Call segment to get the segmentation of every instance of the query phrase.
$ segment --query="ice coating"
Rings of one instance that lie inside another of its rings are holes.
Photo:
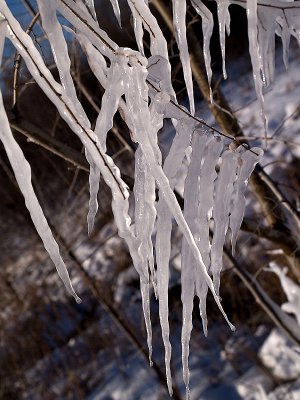
[[[0,139],[4,146],[7,155],[14,172],[18,185],[24,197],[26,205],[36,229],[43,242],[44,246],[53,262],[56,267],[57,271],[67,290],[75,299],[79,303],[81,302],[80,298],[76,294],[71,283],[67,269],[60,255],[58,245],[53,236],[38,200],[34,192],[31,181],[31,169],[29,164],[25,158],[21,149],[15,140],[11,131],[9,123],[5,112],[1,91],[0,94]]]
[[[230,16],[228,8],[230,4],[230,0],[217,0],[217,8],[218,12],[219,28],[220,42],[222,57],[222,61],[223,75],[225,80],[227,77],[226,69],[225,64],[225,31],[226,29],[228,36],[230,33]]]
[[[251,151],[243,151],[239,157],[239,166],[238,171],[237,178],[234,184],[230,210],[229,227],[230,225],[231,235],[232,253],[234,256],[237,236],[239,230],[243,219],[245,207],[245,192],[248,180],[255,167],[255,165],[259,162],[263,155],[263,151],[259,148],[252,148]]]
[[[91,69],[95,76],[98,80],[101,85],[104,89],[108,88],[110,84],[112,90],[114,90],[113,85],[109,82],[108,77],[109,69],[104,58],[98,49],[93,46],[83,34],[77,33],[69,29],[68,29],[78,40],[81,46],[87,57],[88,62]],[[122,116],[131,132],[133,131],[133,127],[132,118],[127,106],[124,100],[120,96],[119,101],[119,108],[122,112]],[[116,64],[115,56],[111,56]],[[117,87],[115,90],[119,90]],[[113,96],[115,97],[115,93]]]
[[[70,0],[57,0],[57,8],[61,13],[72,25],[86,36],[95,47],[99,49],[100,52],[110,58],[117,49],[118,48],[117,44],[110,39],[106,32],[99,28],[97,23],[91,15],[81,9],[77,4]]]
[[[194,96],[192,74],[186,34],[186,0],[172,0],[173,10],[173,21],[175,34],[180,54],[180,59],[182,64],[184,77],[188,94],[189,101],[191,114],[194,115],[195,113]]]
[[[56,14],[56,2],[45,0],[37,0],[38,5],[42,20],[42,25],[48,38],[51,47],[55,62],[57,66],[60,78],[61,84],[66,95],[70,100],[74,106],[76,111],[77,117],[87,125],[89,125],[89,121],[77,97],[76,91],[73,80],[71,76],[70,68],[71,64],[68,52],[67,44],[64,37],[61,25],[59,23]]]
[[[219,173],[216,182],[214,202],[213,210],[214,228],[211,251],[211,266],[210,270],[213,276],[213,279],[216,292],[219,294],[220,278],[220,274],[222,267],[222,263],[223,247],[228,226],[228,221],[230,210],[230,205],[233,188],[233,184],[236,178],[238,153],[229,149],[224,152],[222,156],[222,160]]]

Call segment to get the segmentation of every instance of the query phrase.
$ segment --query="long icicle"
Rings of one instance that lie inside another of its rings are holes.
[[[175,35],[180,53],[180,57],[183,69],[184,77],[186,84],[190,107],[191,114],[194,115],[195,113],[194,95],[192,74],[190,62],[190,58],[186,34],[186,0],[172,0],[173,10],[173,20]]]
[[[5,111],[1,91],[0,94],[0,139],[4,146],[7,155],[14,172],[18,185],[24,197],[26,205],[36,229],[43,242],[44,246],[53,262],[56,267],[57,271],[67,290],[75,299],[79,304],[81,300],[75,292],[71,283],[67,269],[60,255],[58,245],[53,236],[44,214],[32,187],[31,178],[31,169],[29,164],[25,158],[21,149],[15,140],[11,131],[8,119]]]

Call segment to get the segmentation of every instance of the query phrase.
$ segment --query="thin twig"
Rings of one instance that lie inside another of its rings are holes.
[[[13,78],[13,102],[12,107],[15,111],[16,112],[17,103],[18,91],[19,84],[18,84],[21,66],[22,58],[20,54],[21,53],[16,52],[15,59],[14,69]],[[39,18],[40,16],[40,12],[37,12],[30,23],[27,29],[26,28],[26,33],[29,34],[32,30],[35,24]]]

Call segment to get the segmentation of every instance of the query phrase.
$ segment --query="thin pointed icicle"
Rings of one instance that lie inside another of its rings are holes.
[[[121,16],[118,0],[110,0],[110,2],[112,6],[113,10],[117,20],[120,27],[121,29],[122,27],[121,20]]]
[[[149,359],[151,365],[152,363],[151,359],[152,355],[152,333],[150,313],[150,299],[149,292],[150,288],[149,283],[149,267],[152,263],[152,275],[154,272],[153,249],[151,237],[152,232],[153,232],[156,213],[154,205],[155,199],[155,181],[151,175],[143,154],[139,146],[135,154],[135,182],[134,186],[135,206],[135,229],[137,237],[141,240],[141,243],[139,249],[143,265],[142,266],[144,273],[147,278],[147,282],[140,282],[142,297],[143,310],[147,333],[147,340],[149,351]],[[155,277],[152,277],[153,281],[155,285]]]
[[[232,254],[235,255],[235,248],[237,237],[238,232],[240,228],[243,218],[245,209],[245,191],[247,186],[248,180],[255,167],[255,165],[259,162],[263,155],[263,151],[259,148],[252,148],[251,151],[249,150],[244,151],[240,156],[240,160],[241,164],[238,169],[238,173],[236,181],[234,183],[233,191],[230,214],[229,224],[231,232],[231,236]]]
[[[190,58],[188,50],[188,46],[186,34],[186,0],[172,0],[173,10],[173,21],[176,39],[178,45],[180,56],[181,63],[182,63],[184,78],[186,85],[189,101],[191,114],[194,115],[195,113],[194,95],[192,73],[191,69]]]
[[[199,198],[199,204],[197,209],[198,217],[197,215],[198,223],[197,243],[205,264],[208,270],[210,269],[210,252],[211,248],[209,234],[209,223],[212,215],[214,187],[214,182],[217,177],[217,174],[215,168],[221,152],[223,148],[223,142],[221,137],[212,137],[207,142],[203,156],[203,160],[200,167]],[[196,280],[196,293],[199,299],[199,309],[205,336],[207,336],[206,298],[208,289],[206,283],[201,275],[197,273]]]
[[[203,258],[204,262],[208,269],[210,268],[210,250],[209,227],[209,222],[212,216],[214,191],[214,182],[217,178],[216,167],[220,155],[223,148],[223,143],[222,138],[212,136],[208,141],[206,145],[203,163],[202,162],[200,173],[200,189],[199,198],[198,217],[200,230],[199,231],[199,243],[198,245]]]
[[[169,233],[172,228],[172,220],[169,215],[167,206],[160,199],[157,208],[157,223],[156,246],[157,280],[157,288],[159,304],[159,315],[165,352],[165,365],[168,389],[171,396],[172,393],[172,381],[170,365],[171,355],[172,350],[169,338],[170,331],[169,328],[168,316],[169,312],[168,303],[169,269],[169,259],[171,251],[171,247],[169,237]]]
[[[67,290],[75,299],[79,303],[81,302],[80,298],[76,294],[72,286],[67,269],[60,255],[58,246],[53,236],[38,200],[34,192],[31,181],[31,169],[29,164],[25,158],[21,149],[13,137],[5,111],[1,91],[0,94],[0,139],[3,144],[12,167],[19,187],[24,197],[26,205],[36,229],[43,242],[45,248],[56,267],[57,271]]]
[[[143,22],[140,16],[136,11],[134,8],[131,8],[133,18],[133,22],[134,32],[135,37],[139,52],[144,56],[144,52],[143,37],[144,35]]]
[[[263,91],[263,82],[261,77],[262,65],[261,61],[260,48],[258,40],[258,28],[257,5],[257,0],[247,0],[247,8],[248,30],[249,50],[251,59],[255,88],[258,101],[261,110],[261,114],[266,138],[267,134],[267,122],[265,113]]]
[[[91,235],[92,231],[93,231],[95,219],[98,209],[98,202],[97,198],[99,190],[100,178],[101,175],[99,170],[94,162],[87,152],[85,153],[90,165],[89,182],[90,193],[89,206],[89,208],[87,217],[88,231],[88,235]]]
[[[94,131],[97,136],[99,140],[100,144],[104,151],[106,151],[106,140],[108,131],[113,127],[113,119],[118,109],[119,103],[121,97],[124,93],[123,70],[122,64],[120,65],[118,57],[114,57],[111,63],[111,65],[107,72],[107,84],[106,89],[103,95],[101,103],[101,109],[99,114],[97,118],[95,129]]]
[[[190,379],[189,362],[189,349],[191,333],[193,328],[192,317],[193,305],[193,301],[195,293],[195,273],[194,266],[191,253],[185,241],[185,246],[182,247],[182,258],[185,258],[186,262],[185,264],[181,266],[181,284],[182,290],[181,297],[183,310],[182,311],[182,330],[181,334],[182,354],[183,379],[186,389],[186,394],[187,400],[189,397],[189,383]]]
[[[193,6],[196,11],[200,16],[202,20],[203,42],[203,51],[208,82],[210,89],[210,99],[213,103],[213,97],[211,87],[212,72],[211,67],[210,44],[210,42],[213,30],[214,23],[212,14],[208,8],[202,3],[202,0],[190,0]]]
[[[230,4],[229,0],[217,0],[218,9],[219,31],[220,38],[220,42],[222,57],[222,63],[223,75],[224,79],[227,79],[227,76],[225,62],[225,31],[226,29],[228,36],[230,33],[230,16],[228,8]]]
[[[194,258],[190,248],[183,237],[182,244],[181,260],[182,286],[182,295],[181,295],[183,307],[182,326],[182,333],[181,337],[182,345],[182,354],[183,378],[186,388],[187,399],[189,395],[189,368],[188,364],[190,335],[192,330],[192,320],[193,300],[195,292],[197,275],[203,280],[203,276],[196,269]],[[184,216],[190,228],[193,235],[196,235],[199,230],[198,218],[199,182],[199,176],[202,159],[204,153],[207,136],[195,130],[192,142],[192,148],[191,161],[189,165],[184,187]],[[206,315],[203,315],[203,321],[205,326]],[[204,286],[208,286],[204,279]],[[205,295],[208,293],[206,289]],[[201,298],[203,293],[202,291]]]
[[[230,204],[233,189],[233,185],[236,178],[236,174],[238,165],[238,153],[228,149],[222,155],[222,160],[216,183],[213,212],[214,226],[214,232],[212,241],[211,256],[211,271],[216,292],[219,294],[220,278],[220,273],[222,269],[222,263],[223,247],[229,222]]]
[[[172,383],[170,367],[171,351],[171,345],[169,339],[168,304],[169,267],[171,248],[172,215],[169,210],[167,204],[161,195],[157,204],[157,219],[156,252],[157,274],[157,278],[159,305],[159,312],[163,339],[165,350],[165,361],[168,386],[170,391]],[[185,155],[185,150],[189,144],[192,131],[195,125],[194,121],[188,120],[179,121],[176,127],[176,134],[174,138],[168,155],[166,158],[163,169],[169,181],[171,189],[175,188],[177,174]]]

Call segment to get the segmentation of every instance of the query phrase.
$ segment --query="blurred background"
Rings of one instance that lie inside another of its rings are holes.
[[[168,400],[164,371],[164,354],[159,323],[157,302],[152,292],[151,303],[153,330],[154,366],[149,366],[138,276],[133,268],[126,244],[118,237],[110,205],[110,191],[102,180],[99,195],[99,209],[93,233],[88,238],[86,220],[89,199],[88,168],[79,140],[74,136],[33,80],[11,45],[7,40],[1,70],[1,86],[13,133],[31,166],[33,185],[70,272],[73,283],[83,302],[78,304],[67,294],[32,224],[3,147],[0,142],[0,398],[4,400],[35,399]],[[265,205],[260,196],[259,188],[252,182],[247,198],[246,218],[239,236],[236,256],[232,258],[229,251],[224,255],[225,270],[222,275],[221,294],[224,308],[237,329],[233,334],[220,314],[210,294],[208,300],[209,333],[206,339],[203,334],[196,298],[190,356],[191,380],[191,399],[231,400],[300,399],[300,355],[294,350],[295,345],[259,295],[257,287],[272,300],[279,305],[288,300],[277,276],[266,269],[272,261],[281,267],[287,266],[290,280],[297,283],[300,277],[299,232],[277,202]],[[277,41],[276,83],[265,92],[267,114],[271,133],[262,168],[286,196],[299,217],[299,176],[300,78],[299,70],[300,52],[295,40],[291,42],[290,68],[286,71],[281,60],[281,43]],[[239,126],[252,145],[262,145],[262,130],[254,88],[248,46],[246,12],[241,7],[231,6],[231,35],[226,41],[228,81],[221,78],[221,57],[216,24],[211,47],[216,97],[221,93],[230,105]],[[181,235],[174,223],[172,241],[173,247],[169,296],[171,341],[173,349],[171,365],[174,379],[174,399],[185,399],[181,365],[181,306],[180,267]],[[75,40],[68,36],[73,76],[79,98],[93,124],[97,116],[103,91],[91,72],[84,56]],[[121,169],[125,181],[132,188],[135,146],[121,117],[117,116],[108,141],[108,152]],[[121,1],[122,31],[118,26],[109,0],[97,0],[95,4],[100,26],[121,46],[136,48],[130,12],[125,1]],[[169,0],[149,2],[168,41],[174,86],[181,104],[187,104],[187,97],[175,39],[157,5],[161,3],[168,14],[172,13]],[[36,2],[31,0],[5,1],[26,30],[37,12]],[[29,33],[55,77],[57,73],[47,41],[38,18]],[[201,22],[189,3],[187,24],[190,39],[197,39],[189,45],[192,53],[202,46]],[[223,125],[214,116],[195,80],[197,114],[213,126]],[[170,124],[166,123],[159,135],[163,151],[168,149],[174,133]],[[205,2],[216,18],[216,2]],[[145,48],[149,44],[145,35]],[[17,101],[13,102],[14,90]]]

